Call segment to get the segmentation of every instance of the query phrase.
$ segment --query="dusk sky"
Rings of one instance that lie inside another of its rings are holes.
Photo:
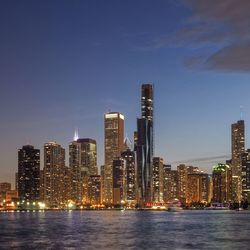
[[[125,132],[132,139],[136,124],[136,117],[140,117],[140,87],[142,83],[153,82],[155,87],[155,156],[163,157],[165,163],[184,162],[189,159],[218,156],[231,155],[231,124],[241,118],[241,106],[243,106],[243,115],[246,125],[246,148],[249,147],[250,117],[250,25],[250,0],[126,0],[82,0],[48,0],[38,1],[2,0],[0,4],[0,113],[1,117],[0,130],[0,182],[8,181],[14,183],[14,177],[17,170],[17,149],[28,143],[40,149],[43,157],[43,144],[49,141],[56,141],[68,150],[68,145],[72,141],[75,128],[78,128],[80,137],[97,139],[98,166],[103,164],[104,113],[108,111],[119,111],[125,115]],[[192,164],[211,173],[211,168],[218,160],[211,162],[198,161]]]

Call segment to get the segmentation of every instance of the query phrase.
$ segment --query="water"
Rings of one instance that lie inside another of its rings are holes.
[[[185,211],[178,213],[174,213],[155,211],[65,211],[57,211],[53,212],[46,212],[0,213],[0,249],[96,249],[187,249],[250,249],[250,211],[237,212],[233,211]]]

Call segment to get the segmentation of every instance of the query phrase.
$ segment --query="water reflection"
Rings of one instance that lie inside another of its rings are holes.
[[[172,213],[156,211],[90,211],[58,211],[54,212],[6,213],[0,213],[0,243],[1,249],[17,248],[30,249],[60,249],[64,248],[69,249],[176,249],[232,249],[249,248],[250,241],[249,236],[250,230],[250,226],[247,222],[250,218],[250,212],[218,211],[186,211],[179,213]]]

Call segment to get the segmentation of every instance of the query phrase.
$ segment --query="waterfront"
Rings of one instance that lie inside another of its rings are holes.
[[[0,213],[0,249],[7,249],[13,248],[20,249],[244,249],[249,248],[250,244],[250,226],[248,222],[250,219],[250,211],[244,211],[240,212],[232,211],[185,211],[178,213],[171,213],[163,211],[95,211],[53,211],[48,212],[12,212]]]

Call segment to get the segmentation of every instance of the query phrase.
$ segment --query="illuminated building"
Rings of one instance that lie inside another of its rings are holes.
[[[6,192],[11,190],[11,183],[3,182],[1,183],[0,184],[0,202],[1,202],[6,199]]]
[[[103,203],[105,194],[104,191],[105,190],[104,186],[105,172],[105,167],[103,164],[100,169],[101,179],[101,203]]]
[[[55,142],[44,143],[44,201],[48,207],[62,207],[66,202],[63,195],[64,183],[65,155],[65,149]]]
[[[125,201],[126,187],[126,177],[125,164],[125,160],[122,158],[118,157],[113,160],[113,169],[112,173],[113,177],[113,202],[114,206],[120,205]]]
[[[131,203],[135,203],[136,197],[136,175],[135,156],[135,152],[131,151],[130,148],[127,148],[127,150],[122,152],[121,155],[121,156],[125,161],[126,181],[125,179],[126,187],[126,191],[124,199],[128,202]]]
[[[88,204],[93,205],[100,205],[101,203],[101,176],[99,175],[90,175],[88,179]]]
[[[87,203],[88,178],[89,176],[98,174],[97,161],[97,150],[96,141],[88,138],[80,139],[79,140],[76,136],[74,141],[69,145],[69,156],[70,167],[72,174],[72,199],[76,204]]]
[[[167,202],[176,198],[177,198],[178,182],[178,175],[177,170],[171,170],[171,165],[165,165],[164,164],[163,169],[164,194],[163,196],[164,202]]]
[[[242,196],[243,200],[248,201],[250,204],[250,149],[247,149],[245,153],[242,154]]]
[[[232,188],[232,193],[231,195],[232,201],[237,202],[241,200],[241,191],[242,187],[241,180],[241,167],[242,161],[241,156],[245,151],[245,133],[244,120],[239,120],[241,121],[237,121],[237,123],[232,124],[231,129],[231,136],[232,156],[232,185],[231,190]]]
[[[0,193],[4,192],[4,193],[11,190],[11,183],[6,182],[2,182],[1,184],[0,182]]]
[[[196,171],[196,172],[188,174],[187,179],[187,204],[196,203],[206,203],[208,202],[209,190],[209,183],[208,174]]]
[[[154,157],[153,160],[153,201],[157,203],[163,202],[163,193],[164,189],[163,182],[163,159],[159,157]]]
[[[124,143],[124,117],[121,113],[115,112],[109,112],[104,115],[104,146],[105,164],[104,175],[105,173],[104,184],[104,192],[103,203],[110,206],[113,202],[113,186],[112,179],[113,175],[112,171],[113,165],[113,161],[116,157],[120,157],[120,155],[123,150],[124,146],[123,141]]]
[[[213,178],[213,202],[221,202],[219,203],[227,202],[229,201],[230,191],[230,182],[229,184],[230,176],[230,168],[228,165],[219,163],[219,164],[213,167],[212,180]]]
[[[77,142],[77,139],[79,138],[75,138],[76,140],[70,143],[69,148],[69,166],[71,170],[72,174],[72,185],[71,183],[72,193],[71,198],[73,202],[74,202],[78,205],[80,205],[82,202],[82,187],[81,168],[81,144]]]
[[[178,196],[177,198],[181,201],[182,204],[186,204],[187,184],[187,178],[188,170],[186,165],[182,164],[178,166],[177,166],[178,184],[177,192]]]
[[[146,202],[147,203],[152,201],[153,191],[153,164],[152,160],[153,156],[153,113],[154,109],[153,102],[154,98],[153,97],[153,84],[143,84],[141,88],[141,118],[137,119],[137,132],[135,135],[135,149],[137,157],[137,174],[138,196],[138,202],[140,206],[144,206]]]
[[[40,194],[40,190],[39,192],[40,186],[40,150],[38,149],[34,149],[34,147],[30,145],[27,145],[22,147],[23,148],[18,150],[18,191],[19,197],[21,200],[34,201],[39,200]]]

